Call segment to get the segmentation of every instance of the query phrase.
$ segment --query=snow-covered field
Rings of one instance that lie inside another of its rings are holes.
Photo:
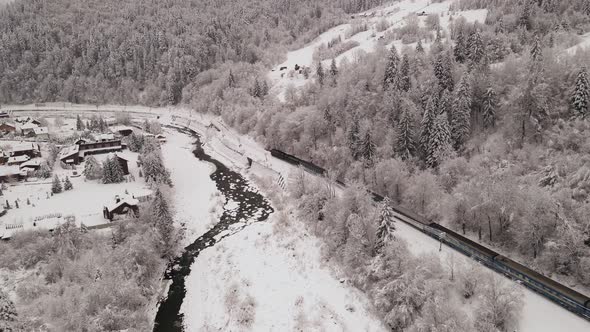
[[[193,155],[193,138],[173,130],[166,130],[167,142],[162,145],[162,152],[165,165],[170,171],[174,186],[172,190],[176,222],[185,224],[187,232],[186,236],[187,242],[191,242],[206,231],[216,220],[217,214],[213,213],[215,206],[220,204],[222,197],[216,196],[217,190],[213,181],[209,177],[214,168],[212,164],[200,161]]]
[[[73,169],[62,169],[57,163],[53,173],[63,181],[68,175],[73,185],[73,189],[51,196],[51,178],[32,182],[21,182],[9,185],[0,198],[4,206],[7,200],[12,208],[0,220],[0,231],[6,235],[12,230],[6,230],[6,225],[22,224],[24,229],[33,229],[38,226],[33,226],[35,218],[59,213],[63,216],[74,215],[77,223],[83,222],[86,226],[90,226],[108,223],[108,220],[103,218],[103,207],[113,202],[116,195],[122,196],[127,192],[131,195],[140,196],[149,195],[150,191],[146,186],[142,178],[138,177],[137,154],[127,151],[122,154],[129,160],[129,170],[135,179],[134,181],[111,184],[102,184],[99,180],[89,181],[85,180],[84,176],[73,177]],[[48,218],[37,222],[39,227],[43,227],[43,222],[58,223],[63,222],[63,218]],[[76,167],[77,174],[81,174],[85,164],[81,164]],[[95,155],[99,163],[107,155]],[[19,203],[19,208],[15,208],[16,199]]]
[[[297,221],[293,222],[278,234],[273,233],[273,229],[279,221],[275,212],[269,222],[252,224],[240,232],[225,239],[219,244],[203,251],[193,265],[191,274],[187,280],[187,296],[183,305],[187,331],[241,331],[245,330],[260,331],[388,331],[369,310],[366,297],[357,290],[340,281],[335,273],[327,267],[322,265],[318,240],[306,234]]]
[[[359,45],[342,53],[335,58],[336,63],[339,64],[344,61],[353,61],[360,52],[369,53],[374,51],[379,44],[388,48],[394,45],[399,49],[405,45],[399,40],[395,40],[386,45],[379,41],[393,29],[402,27],[405,23],[405,19],[410,15],[424,12],[426,14],[436,14],[440,16],[440,25],[443,30],[448,30],[450,22],[460,17],[464,17],[467,22],[484,22],[487,15],[487,9],[450,12],[450,6],[454,0],[449,0],[438,3],[432,3],[428,0],[405,0],[354,15],[354,19],[351,19],[351,23],[342,24],[332,28],[318,36],[314,41],[299,49],[288,52],[284,62],[276,66],[267,74],[271,84],[271,93],[276,94],[280,101],[285,101],[285,93],[288,87],[299,88],[307,82],[303,75],[294,71],[296,65],[312,68],[311,73],[315,72],[313,54],[318,47],[340,36],[342,42],[355,41]],[[353,27],[353,23],[360,24],[367,24],[368,29],[347,37],[347,32]],[[380,32],[377,27],[383,20],[391,26]],[[323,68],[329,68],[331,58],[322,62]],[[426,16],[419,16],[422,25]],[[415,43],[404,46],[415,47]],[[428,43],[424,42],[424,47],[428,47]],[[281,70],[284,66],[287,69]]]

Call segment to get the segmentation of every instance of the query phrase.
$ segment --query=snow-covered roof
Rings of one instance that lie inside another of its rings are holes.
[[[21,172],[19,168],[19,166],[0,166],[0,176],[11,176],[20,174]]]
[[[79,146],[77,145],[73,145],[66,147],[62,148],[62,149],[59,154],[59,159],[61,160],[67,157],[69,157],[79,152]]]
[[[40,167],[42,160],[41,158],[35,158],[30,160],[29,160],[21,164],[20,163],[20,168],[30,167],[34,168],[35,167]]]
[[[48,134],[48,128],[46,127],[37,127],[33,128],[35,134],[37,135],[44,134]]]
[[[21,155],[19,156],[15,156],[11,157],[8,159],[8,163],[21,163],[29,160],[30,158],[29,156],[25,155]]]
[[[34,129],[40,127],[36,124],[31,122],[28,122],[24,124],[21,127],[22,130],[30,129]]]
[[[15,128],[17,128],[17,125],[13,123],[8,122],[4,122],[0,125],[9,126]]]
[[[130,195],[123,195],[119,197],[119,202],[114,201],[106,205],[106,207],[108,211],[112,211],[116,209],[122,205],[126,203],[131,206],[135,206],[139,204],[139,200],[134,198]]]
[[[98,141],[113,140],[115,139],[114,134],[110,133],[106,133],[104,134],[100,134],[95,136],[95,139]]]
[[[26,142],[22,142],[12,146],[12,152],[17,152],[33,150],[39,150],[38,144],[34,143]]]
[[[113,131],[116,131],[129,130],[133,131],[134,129],[133,127],[122,125],[114,125],[116,126],[112,126],[109,128]]]

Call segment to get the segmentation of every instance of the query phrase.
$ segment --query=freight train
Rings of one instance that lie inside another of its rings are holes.
[[[455,232],[439,224],[427,220],[423,217],[399,206],[391,206],[397,219],[473,259],[485,266],[512,279],[574,313],[590,321],[590,298],[523,265],[518,263]],[[276,149],[271,149],[270,153],[274,157],[294,165],[302,167],[311,173],[322,176],[328,175],[326,170],[310,162]],[[381,201],[385,198],[377,193],[371,191],[374,201]],[[344,181],[338,181],[341,185],[345,186]]]

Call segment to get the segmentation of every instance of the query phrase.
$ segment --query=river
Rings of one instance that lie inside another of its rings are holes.
[[[154,332],[166,332],[183,331],[183,314],[180,309],[186,294],[186,277],[191,273],[191,266],[201,251],[214,245],[222,239],[232,233],[227,231],[232,225],[237,225],[237,229],[232,226],[232,232],[237,231],[246,226],[246,221],[265,221],[268,217],[274,211],[269,201],[263,196],[240,174],[227,168],[224,164],[213,158],[204,151],[199,135],[195,131],[185,128],[174,128],[177,130],[195,139],[193,154],[197,159],[214,164],[216,169],[210,176],[219,191],[226,198],[226,202],[231,201],[238,206],[230,211],[224,210],[218,223],[185,248],[181,256],[177,257],[169,266],[164,278],[172,281],[166,298],[160,303],[155,319]]]

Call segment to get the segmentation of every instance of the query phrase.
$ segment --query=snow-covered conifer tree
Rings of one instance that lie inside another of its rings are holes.
[[[51,189],[53,194],[61,193],[63,189],[62,186],[61,182],[57,175],[55,175],[53,180],[52,183],[52,187]]]
[[[411,116],[408,111],[404,109],[401,114],[397,129],[397,135],[396,139],[395,146],[396,155],[403,160],[406,160],[410,158],[414,155],[416,150],[415,141],[414,135],[415,135]]]
[[[397,82],[398,78],[399,62],[400,60],[396,49],[393,44],[389,53],[384,75],[384,79],[383,83],[384,91],[391,87],[398,89],[398,84]]]
[[[392,208],[390,199],[387,196],[381,204],[380,210],[380,214],[378,220],[379,225],[376,232],[376,237],[375,252],[380,252],[384,245],[395,238],[393,233],[396,229],[395,224],[394,213]]]
[[[411,86],[410,71],[410,66],[409,59],[407,55],[408,54],[404,54],[402,58],[401,66],[400,71],[400,89],[406,92],[410,90]]]
[[[316,68],[316,72],[318,83],[321,85],[325,84],[324,83],[325,74],[323,68],[322,63],[323,62],[319,61]]]
[[[589,81],[586,67],[582,67],[577,76],[572,96],[572,105],[573,111],[575,116],[584,117],[588,116],[589,112],[590,104],[590,83]]]
[[[496,94],[492,87],[489,87],[486,91],[483,101],[483,123],[485,128],[495,127],[496,117]]]
[[[469,77],[467,73],[464,73],[460,80],[459,84],[454,97],[454,106],[451,115],[451,134],[454,148],[458,150],[461,149],[468,138],[470,133],[470,118],[471,110],[470,108],[472,99],[471,96],[471,88],[469,82]]]
[[[430,138],[428,142],[427,149],[426,163],[428,166],[433,168],[437,166],[448,157],[452,149],[450,132],[446,113],[441,113],[436,118],[432,127]]]

